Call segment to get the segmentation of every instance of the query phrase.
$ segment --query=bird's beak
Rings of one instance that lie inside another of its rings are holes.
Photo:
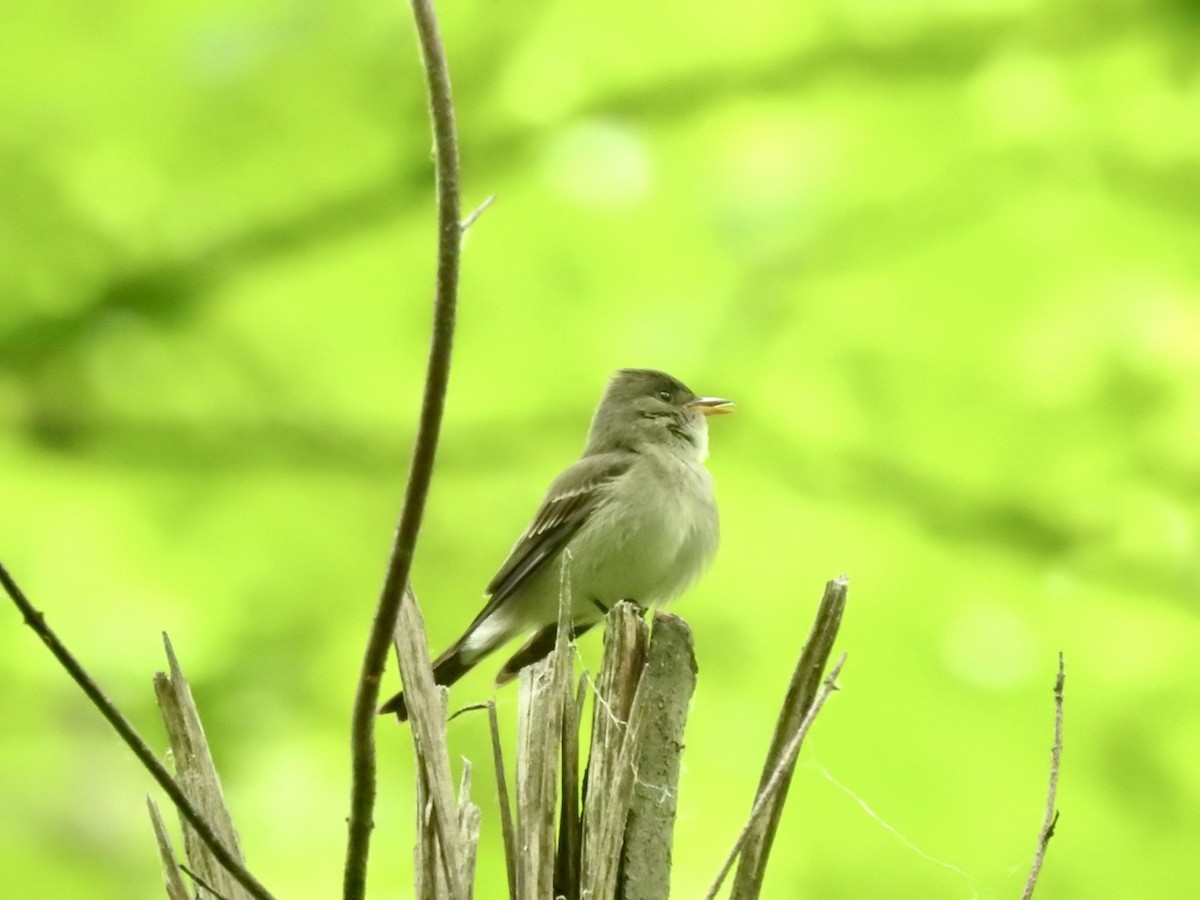
[[[730,400],[712,397],[699,397],[688,403],[686,407],[707,416],[725,415],[734,412],[734,403]]]

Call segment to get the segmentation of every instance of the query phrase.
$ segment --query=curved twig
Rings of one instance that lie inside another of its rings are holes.
[[[431,0],[411,0],[425,69],[435,146],[438,217],[438,258],[432,334],[423,401],[404,502],[385,580],[366,647],[354,702],[351,737],[352,753],[352,785],[347,852],[344,871],[343,890],[345,900],[360,900],[364,896],[372,817],[376,791],[375,726],[380,680],[411,571],[413,556],[431,480],[448,383],[455,315],[461,236],[457,143],[449,72]]]
[[[33,630],[110,724],[159,785],[218,861],[257,900],[272,900],[272,895],[248,870],[221,841],[214,830],[198,811],[146,742],[54,633],[46,623],[43,614],[36,610],[4,566],[0,562],[0,583],[23,615],[25,623]]]

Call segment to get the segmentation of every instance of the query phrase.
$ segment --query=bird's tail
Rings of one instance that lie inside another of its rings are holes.
[[[482,641],[475,635],[485,618],[482,614],[458,640],[432,663],[435,684],[446,686],[454,684],[484,658],[515,634],[510,626],[489,628]],[[504,665],[498,674],[495,682],[497,687],[514,679],[523,668],[546,657],[554,649],[557,633],[557,623],[550,623],[535,632]],[[408,712],[404,694],[399,692],[379,708],[379,714],[395,714],[400,722],[407,721]],[[597,623],[593,621],[575,624],[570,630],[570,637],[573,641]]]
[[[503,666],[494,680],[497,687],[504,685],[517,677],[522,669],[545,658],[555,649],[557,635],[557,621],[545,626],[535,633]],[[570,630],[570,640],[573,641],[591,628],[596,622],[587,622],[574,625]]]
[[[435,684],[448,686],[453,684],[466,674],[481,658],[478,653],[469,658],[464,651],[465,635],[432,663]],[[399,692],[383,704],[379,709],[379,714],[395,714],[400,722],[408,721],[407,706],[403,692]]]

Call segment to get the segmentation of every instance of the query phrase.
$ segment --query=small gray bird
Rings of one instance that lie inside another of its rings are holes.
[[[718,518],[711,478],[704,465],[708,452],[707,416],[732,412],[732,401],[696,395],[677,379],[656,370],[622,369],[612,377],[594,415],[583,455],[552,483],[534,519],[486,589],[488,601],[460,638],[433,662],[435,681],[443,686],[453,684],[486,656],[520,633],[535,632],[497,674],[497,686],[512,680],[521,669],[547,656],[555,644],[565,549],[569,554],[565,569],[571,603],[572,637],[577,637],[599,622],[613,605],[625,599],[644,607],[667,602],[682,593],[710,563],[718,543]],[[399,693],[382,705],[380,714],[395,713],[402,722],[408,716],[403,694]]]

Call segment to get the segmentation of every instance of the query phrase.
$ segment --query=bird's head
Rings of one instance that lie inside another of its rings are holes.
[[[661,371],[646,369],[621,369],[613,375],[598,406],[591,425],[586,452],[592,453],[623,449],[641,452],[650,447],[671,448],[694,452],[702,460],[707,454],[707,417],[733,412],[733,402],[719,398],[698,396],[679,380]]]

